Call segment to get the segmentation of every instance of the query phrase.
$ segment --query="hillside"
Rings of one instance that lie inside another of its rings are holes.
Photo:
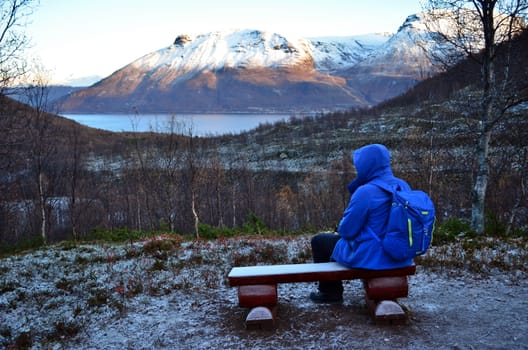
[[[479,83],[475,62],[468,61],[437,77],[424,81],[406,95],[372,109],[340,112],[295,118],[272,125],[263,125],[254,130],[240,134],[215,137],[185,137],[173,130],[165,133],[113,133],[85,128],[70,129],[71,122],[45,113],[38,119],[32,110],[25,107],[11,111],[5,108],[1,122],[3,133],[1,189],[7,201],[0,206],[5,225],[0,226],[0,237],[5,242],[22,241],[38,235],[41,217],[39,187],[47,199],[45,208],[52,215],[46,226],[49,240],[58,240],[71,234],[74,225],[79,236],[89,236],[94,229],[112,230],[161,229],[187,234],[194,233],[197,216],[203,233],[207,235],[208,227],[237,227],[252,225],[278,230],[303,230],[309,227],[324,229],[334,227],[347,202],[346,185],[354,175],[349,151],[369,143],[385,143],[391,151],[395,172],[416,187],[430,192],[442,215],[439,222],[454,217],[468,219],[469,213],[478,122],[467,108],[470,102],[479,101],[474,89]],[[525,230],[528,211],[526,194],[518,188],[527,178],[523,171],[528,163],[528,122],[526,105],[519,105],[496,125],[492,137],[490,160],[493,166],[489,184],[487,208],[491,214],[491,232]],[[515,79],[509,81],[512,91],[520,96],[525,93],[528,73],[523,65],[515,65]],[[515,59],[526,57],[526,35],[514,42]]]
[[[0,155],[16,158],[16,154],[23,154],[30,151],[34,144],[35,140],[31,140],[32,136],[41,133],[41,137],[47,139],[53,139],[54,146],[59,150],[65,150],[70,147],[73,140],[83,147],[90,148],[102,153],[132,136],[130,133],[113,133],[105,130],[90,128],[64,117],[33,108],[10,97],[0,95],[0,134],[3,138],[0,142],[3,147]],[[0,165],[0,171],[4,168]],[[8,162],[4,161],[4,166]]]
[[[466,91],[468,87],[475,86],[479,87],[481,83],[477,78],[480,74],[479,67],[474,60],[463,60],[446,71],[424,80],[413,87],[403,94],[376,106],[377,109],[381,109],[391,107],[416,105],[426,101],[432,103],[440,103],[450,99],[455,94]],[[528,69],[524,58],[528,57],[528,30],[525,31],[513,39],[511,43],[507,43],[503,45],[511,45],[512,54],[507,60],[503,57],[499,56],[496,64],[500,67],[507,67],[509,84],[512,85],[510,89],[520,96],[528,97],[528,84],[526,78],[528,75]],[[497,73],[499,81],[505,79],[503,69],[499,69]]]

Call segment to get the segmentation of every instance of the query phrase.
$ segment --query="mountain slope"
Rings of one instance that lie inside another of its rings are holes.
[[[424,24],[425,19],[423,14],[417,14],[408,17],[396,33],[387,41],[376,50],[375,54],[369,56],[349,69],[343,75],[347,80],[349,87],[362,92],[365,99],[370,105],[374,105],[399,95],[415,85],[420,81],[438,72],[431,63],[425,50],[438,51],[439,43],[435,42]]]
[[[179,35],[171,46],[146,55],[119,70],[91,87],[70,95],[60,101],[62,112],[84,112],[107,113],[138,111],[142,113],[149,112],[233,112],[237,111],[272,112],[328,110],[367,107],[403,93],[419,81],[431,74],[432,69],[423,50],[416,45],[417,38],[423,42],[432,41],[432,36],[424,29],[422,16],[410,16],[394,36],[376,35],[340,38],[323,38],[315,39],[287,38],[278,34],[254,30],[238,30],[196,35]]]
[[[279,34],[250,30],[219,32],[195,36],[179,35],[171,46],[146,55],[89,88],[70,95],[61,101],[61,110],[67,112],[129,112],[136,109],[142,112],[185,112],[272,111],[347,108],[366,104],[360,94],[346,86],[346,79],[330,73],[352,66],[374,49],[382,36],[368,38],[375,44],[361,43],[356,39],[344,39],[326,42],[301,39],[289,40]]]

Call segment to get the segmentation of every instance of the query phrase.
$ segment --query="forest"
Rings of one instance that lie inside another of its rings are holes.
[[[425,80],[404,94],[370,109],[341,111],[304,117],[292,116],[289,120],[260,126],[253,130],[239,134],[199,137],[181,125],[176,117],[164,126],[146,133],[114,133],[83,126],[49,111],[61,112],[51,105],[47,84],[35,84],[25,89],[28,104],[22,104],[0,94],[0,194],[0,241],[3,248],[22,243],[38,244],[62,240],[97,239],[99,234],[124,235],[146,232],[166,232],[205,238],[271,231],[282,233],[334,230],[349,199],[346,186],[355,176],[350,151],[369,143],[383,143],[391,150],[394,173],[409,182],[415,188],[427,191],[436,203],[438,223],[455,219],[464,222],[471,221],[475,202],[485,198],[485,233],[496,234],[526,233],[528,212],[528,107],[528,73],[523,58],[528,57],[527,30],[513,40],[499,45],[507,55],[494,57],[495,75],[501,94],[494,97],[487,119],[481,119],[482,100],[479,57],[463,60],[443,73]]]
[[[442,103],[430,102],[419,105],[398,105],[396,101],[385,107],[362,111],[339,112],[289,120],[271,125],[262,125],[254,130],[240,134],[209,137],[185,136],[176,120],[159,132],[143,133],[114,133],[88,128],[71,121],[3,98],[2,121],[9,121],[9,130],[2,124],[4,142],[10,146],[2,149],[0,220],[0,237],[4,245],[25,242],[49,242],[68,239],[95,239],[99,231],[121,233],[149,231],[166,232],[209,238],[212,230],[230,235],[240,232],[261,233],[270,230],[281,232],[311,232],[334,229],[349,199],[345,186],[355,177],[349,151],[368,143],[383,143],[392,151],[394,172],[415,187],[429,192],[436,204],[439,222],[455,218],[468,221],[471,187],[475,171],[473,164],[475,137],[471,123],[462,122],[456,101],[452,99]],[[496,128],[491,156],[493,167],[488,196],[487,233],[526,231],[527,200],[525,189],[528,159],[528,121],[526,109],[519,109]]]

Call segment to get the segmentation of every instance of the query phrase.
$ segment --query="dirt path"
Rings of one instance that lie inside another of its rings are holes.
[[[253,332],[246,334],[238,329],[240,322],[236,322],[227,330],[240,335],[244,344],[262,348],[337,349],[354,348],[379,349],[528,349],[528,284],[524,281],[516,285],[494,278],[475,280],[470,276],[451,278],[422,271],[411,279],[409,297],[402,302],[409,309],[410,317],[408,325],[396,326],[376,326],[370,321],[363,299],[361,285],[353,281],[346,284],[345,303],[341,306],[321,306],[311,304],[306,298],[310,288],[305,285],[283,286],[279,292],[283,296],[279,310],[280,318],[278,329],[268,334]]]

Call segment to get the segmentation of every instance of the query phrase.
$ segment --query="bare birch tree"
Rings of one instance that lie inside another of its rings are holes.
[[[443,41],[450,44],[450,53],[462,53],[476,61],[480,65],[481,71],[480,83],[476,88],[477,93],[475,98],[468,97],[469,118],[473,119],[477,136],[477,143],[475,149],[476,173],[471,198],[472,207],[471,220],[471,228],[481,235],[485,231],[485,201],[490,172],[490,164],[489,159],[491,138],[494,127],[506,116],[508,109],[524,101],[519,93],[521,82],[515,81],[511,73],[512,59],[509,42],[526,28],[525,22],[528,6],[528,0],[429,0],[425,7],[429,17],[430,30],[441,37]],[[446,55],[440,60],[444,62],[451,61],[452,55]],[[455,25],[446,26],[446,22]]]
[[[186,152],[187,160],[187,165],[186,163],[189,179],[189,185],[191,201],[191,210],[194,222],[194,229],[196,238],[199,238],[199,229],[200,219],[198,214],[197,203],[197,194],[199,183],[199,176],[200,178],[198,163],[199,159],[198,154],[198,149],[196,137],[193,135],[192,126],[189,129],[189,135],[187,139],[187,148]]]
[[[36,201],[39,213],[40,235],[44,243],[48,242],[47,232],[50,224],[49,219],[49,201],[53,179],[50,170],[50,165],[51,161],[56,155],[56,146],[54,140],[54,133],[53,126],[48,117],[46,111],[49,107],[49,94],[48,79],[45,73],[38,69],[31,83],[26,86],[24,96],[28,105],[32,106],[32,109],[27,112],[28,124],[27,135],[29,146],[27,157],[28,166],[35,182],[37,194],[37,200]]]
[[[80,125],[74,124],[71,128],[68,138],[69,147],[71,148],[67,155],[65,174],[65,180],[67,183],[67,191],[69,199],[69,215],[72,231],[73,239],[77,241],[79,238],[79,223],[82,213],[80,193],[80,184],[82,180],[83,152],[80,143]]]
[[[37,1],[33,0],[0,0],[0,93],[2,93],[3,89],[26,72],[26,62],[23,56],[24,49],[27,47],[29,41],[25,34],[24,30],[26,26],[28,17],[32,12]]]

